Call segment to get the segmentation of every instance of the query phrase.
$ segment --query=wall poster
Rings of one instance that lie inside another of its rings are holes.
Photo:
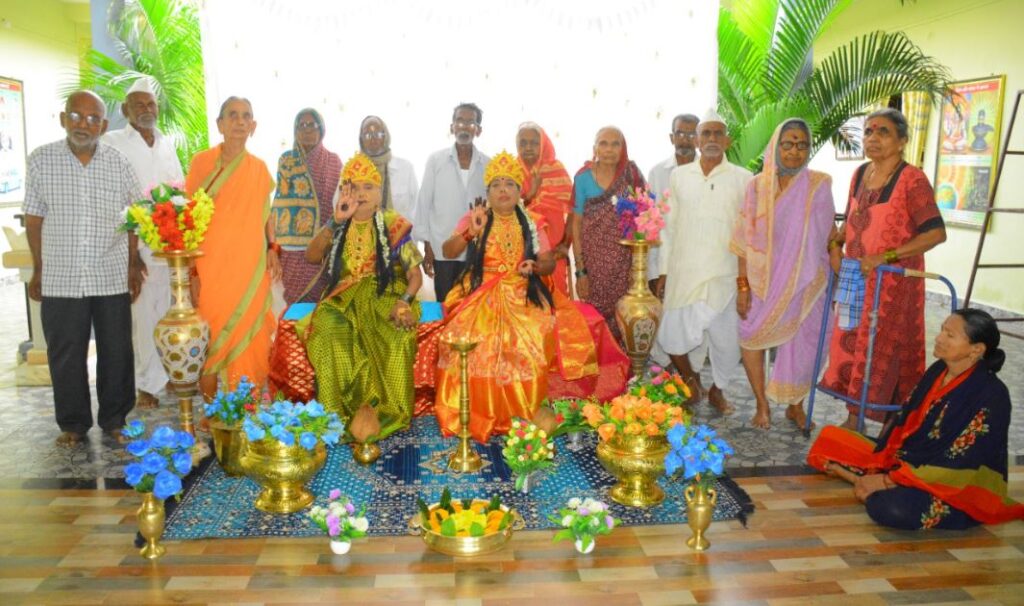
[[[24,196],[27,156],[25,130],[24,89],[22,81],[0,76],[0,205],[23,201]]]

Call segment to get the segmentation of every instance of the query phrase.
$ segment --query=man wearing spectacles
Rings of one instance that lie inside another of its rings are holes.
[[[121,443],[120,431],[136,400],[131,329],[131,303],[139,294],[144,274],[135,235],[119,231],[126,207],[143,195],[136,174],[127,158],[120,151],[99,140],[108,127],[103,100],[90,91],[78,91],[69,96],[59,119],[67,138],[39,147],[29,156],[24,210],[29,244],[33,260],[33,276],[29,284],[29,296],[41,303],[41,316],[53,388],[56,421],[62,432],[56,444],[70,447],[80,444],[93,424],[87,366],[90,331],[95,333],[97,357],[98,422],[106,437]]]
[[[482,110],[473,103],[460,103],[453,111],[450,133],[455,137],[454,146],[436,152],[429,157],[417,200],[412,237],[425,243],[423,268],[426,274],[434,279],[434,288],[438,302],[443,301],[465,267],[465,252],[451,259],[435,258],[435,251],[440,252],[445,241],[451,237],[461,217],[472,208],[477,199],[486,199],[486,189],[483,182],[483,172],[490,158],[479,151],[472,142],[481,134]]]

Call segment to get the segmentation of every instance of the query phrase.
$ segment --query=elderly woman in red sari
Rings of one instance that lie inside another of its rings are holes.
[[[573,186],[573,214],[571,218],[571,239],[574,256],[577,294],[579,298],[592,304],[602,315],[615,335],[620,336],[614,318],[615,303],[627,292],[631,255],[627,248],[619,244],[621,233],[618,216],[611,201],[613,197],[625,195],[631,189],[646,188],[646,183],[638,167],[629,159],[626,142],[620,129],[608,125],[598,131],[593,148],[594,160],[587,162],[575,175]]]
[[[305,257],[305,250],[320,228],[331,219],[334,192],[337,188],[342,166],[339,156],[323,147],[325,127],[322,117],[315,109],[305,108],[296,115],[294,122],[295,143],[292,149],[284,152],[278,161],[277,182],[271,218],[275,232],[275,240],[281,247],[280,257],[285,300],[289,305],[296,302],[314,302],[319,300],[328,278],[321,265],[309,263]]]
[[[738,289],[736,305],[741,320],[739,326],[742,359],[756,399],[757,409],[751,425],[765,429],[770,427],[770,401],[787,405],[786,417],[801,428],[806,420],[802,402],[811,389],[818,337],[825,305],[825,290],[829,268],[828,244],[833,228],[834,206],[829,175],[807,169],[811,144],[810,129],[804,120],[789,119],[778,126],[765,152],[763,171],[750,182],[730,246],[738,259]],[[765,385],[764,351],[776,347],[776,356],[770,381]]]
[[[939,359],[928,369],[893,422],[886,426],[877,441],[841,427],[825,427],[808,454],[808,462],[815,468],[853,483],[855,497],[865,503],[868,515],[878,524],[903,529],[962,529],[981,524],[992,524],[1024,519],[1024,506],[1007,498],[1008,433],[1012,406],[1006,385],[996,376],[1006,357],[999,347],[1000,335],[993,318],[984,311],[963,308],[948,316],[935,340],[934,355]]]
[[[908,127],[905,117],[896,109],[883,109],[869,115],[864,125],[863,140],[865,152],[870,161],[857,169],[852,179],[845,224],[831,248],[833,266],[838,272],[841,253],[848,260],[847,267],[859,267],[865,282],[863,310],[854,318],[856,326],[838,327],[833,331],[829,353],[829,365],[822,381],[823,387],[859,399],[863,383],[869,332],[869,320],[876,283],[874,269],[883,263],[915,270],[924,270],[924,253],[947,239],[944,224],[936,204],[933,190],[922,170],[902,160],[902,152],[908,141]],[[924,281],[886,274],[882,280],[877,329],[867,402],[878,404],[890,404],[903,402],[925,370],[924,301]],[[856,428],[858,406],[850,404],[846,427]],[[866,417],[880,421],[884,419],[884,412],[867,410]],[[837,324],[843,315],[836,313]]]

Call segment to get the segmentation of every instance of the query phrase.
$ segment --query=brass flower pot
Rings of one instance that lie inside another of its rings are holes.
[[[644,435],[619,435],[608,441],[601,441],[596,450],[597,456],[603,467],[619,481],[609,491],[610,498],[616,502],[626,506],[647,508],[661,503],[665,497],[664,490],[658,485],[657,479],[665,473],[664,460],[670,448],[665,435],[650,436]]]
[[[356,442],[351,445],[353,459],[358,463],[365,466],[372,464],[380,457],[381,453],[379,446],[375,443],[360,442]]]
[[[305,489],[305,485],[324,465],[326,458],[326,449],[321,441],[312,452],[299,445],[286,446],[274,438],[269,437],[255,442],[248,442],[245,451],[240,460],[242,471],[250,478],[262,486],[263,490],[255,501],[255,507],[265,512],[279,514],[290,513],[304,509],[313,502],[314,496]]]
[[[419,534],[430,549],[446,555],[466,557],[476,556],[494,552],[502,548],[511,538],[514,530],[520,530],[525,527],[525,522],[515,510],[511,510],[503,504],[500,508],[504,511],[511,511],[514,520],[505,529],[478,537],[456,537],[446,536],[432,530],[421,523],[421,517],[419,513],[415,514],[410,520],[408,525],[410,534]],[[434,508],[439,504],[435,503],[429,507]]]
[[[712,522],[713,513],[717,500],[717,493],[714,488],[703,489],[699,484],[691,483],[684,491],[684,496],[687,506],[687,514],[688,524],[694,534],[686,542],[687,546],[697,551],[704,551],[710,547],[710,543],[703,535]]]
[[[227,475],[233,477],[244,475],[240,460],[245,449],[246,439],[245,433],[241,429],[241,423],[228,425],[216,418],[212,418],[209,425],[210,431],[213,438],[215,454],[218,462]]]
[[[166,548],[158,542],[164,533],[165,521],[165,509],[163,500],[149,493],[142,493],[142,503],[137,512],[137,517],[139,532],[147,542],[140,550],[140,555],[148,559],[154,560],[164,555]]]
[[[630,273],[630,285],[626,294],[620,298],[615,307],[615,319],[623,337],[626,352],[631,362],[631,368],[634,376],[641,375],[654,344],[662,312],[662,304],[649,290],[646,277],[648,249],[661,243],[657,241],[635,240],[623,239],[619,243],[630,248],[632,253],[632,261]]]

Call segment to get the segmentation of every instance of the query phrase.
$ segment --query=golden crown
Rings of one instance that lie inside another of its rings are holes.
[[[486,167],[484,174],[484,181],[485,185],[489,185],[495,178],[504,177],[511,178],[521,188],[525,179],[525,174],[520,164],[517,159],[505,150],[493,157]]]
[[[352,158],[348,160],[344,166],[341,177],[343,182],[371,182],[379,186],[382,184],[382,177],[370,158],[362,152],[357,152]]]

